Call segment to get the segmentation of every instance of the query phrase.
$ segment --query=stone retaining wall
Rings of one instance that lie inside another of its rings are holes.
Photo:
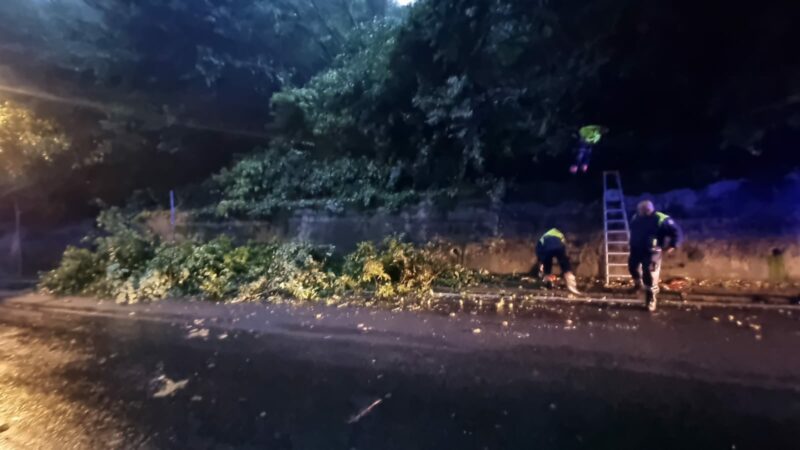
[[[418,242],[441,239],[452,243],[466,266],[501,274],[524,273],[533,268],[535,241],[543,232],[555,225],[565,230],[571,244],[570,252],[579,276],[602,276],[602,206],[599,201],[594,204],[563,203],[557,207],[546,207],[537,203],[492,204],[479,202],[462,204],[449,211],[440,210],[427,203],[396,213],[357,213],[333,214],[316,211],[298,211],[288,216],[268,222],[231,222],[220,224],[180,223],[178,232],[211,235],[225,233],[245,239],[295,239],[334,245],[341,251],[347,251],[363,240],[378,241],[391,234],[404,234],[408,239]],[[686,239],[682,248],[664,260],[664,277],[685,276],[709,279],[730,279],[776,281],[785,279],[800,280],[800,176],[794,174],[781,180],[764,183],[745,181],[721,181],[701,190],[678,190],[660,194],[643,194],[626,198],[627,209],[632,210],[641,199],[652,199],[659,209],[673,216],[683,227]],[[166,215],[154,215],[150,226],[163,232],[167,223]]]
[[[397,213],[359,213],[333,214],[316,211],[301,211],[267,222],[243,222],[207,223],[191,222],[186,214],[179,214],[175,239],[195,233],[209,237],[225,233],[241,240],[295,239],[334,245],[341,251],[349,251],[361,240],[379,241],[388,235],[401,233],[413,241],[423,242],[439,238],[451,242],[465,266],[501,274],[524,273],[533,268],[535,240],[549,227],[558,226],[565,230],[570,241],[570,252],[579,276],[598,276],[602,275],[602,208],[599,201],[593,204],[564,203],[555,208],[533,203],[520,203],[497,205],[477,202],[464,203],[446,212],[426,203]],[[740,181],[722,181],[701,190],[678,190],[656,195],[644,194],[625,198],[629,210],[642,198],[652,199],[659,209],[672,215],[683,227],[687,239],[680,250],[665,260],[664,276],[686,276],[710,279],[730,279],[776,281],[783,279],[800,280],[800,178],[797,174],[769,184]],[[26,231],[23,236],[25,273],[29,275],[55,266],[65,245],[80,243],[80,237],[91,230],[91,220],[47,232]],[[148,224],[152,230],[166,238],[172,238],[168,212],[151,213]],[[0,275],[12,262],[6,261],[11,237],[10,223],[0,235]]]

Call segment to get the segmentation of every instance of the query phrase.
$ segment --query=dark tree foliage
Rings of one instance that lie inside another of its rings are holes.
[[[365,155],[392,165],[403,164],[416,186],[427,187],[497,178],[522,178],[562,171],[574,148],[576,128],[588,122],[607,124],[612,130],[605,155],[599,160],[632,170],[672,169],[694,163],[728,168],[751,161],[752,156],[770,152],[770,135],[795,133],[799,124],[800,58],[789,42],[798,42],[800,35],[788,17],[799,17],[797,7],[772,2],[740,8],[718,1],[706,3],[612,0],[594,2],[506,0],[443,0],[418,2],[405,21],[364,28],[354,47],[301,89],[288,89],[272,98],[286,137],[314,142],[319,155]],[[782,150],[772,145],[773,165]],[[777,163],[799,162],[796,156]]]
[[[395,12],[386,0],[61,0],[45,1],[3,0],[0,9],[0,96],[7,96],[64,125],[83,163],[73,182],[60,188],[67,196],[80,197],[81,203],[94,196],[118,203],[137,188],[150,187],[159,192],[212,173],[228,162],[233,153],[245,151],[265,142],[273,135],[263,126],[270,121],[270,95],[284,87],[304,84],[311,76],[328,65],[342,50],[350,29]]]
[[[229,163],[231,155],[269,144],[271,150],[255,152],[217,179],[216,192],[233,193],[237,211],[249,204],[282,205],[283,192],[269,191],[276,198],[257,198],[263,187],[257,179],[252,186],[230,175],[270,165],[269,157],[278,165],[299,152],[322,174],[327,162],[338,169],[325,178],[326,193],[353,179],[347,161],[376,168],[356,185],[395,192],[370,194],[368,198],[415,198],[424,191],[474,187],[500,195],[504,181],[564,180],[579,126],[590,123],[606,124],[612,131],[595,152],[595,166],[621,169],[633,174],[661,173],[665,183],[645,185],[652,190],[673,187],[688,174],[698,182],[760,170],[784,170],[800,163],[800,154],[785,151],[800,142],[800,55],[795,48],[800,39],[800,3],[770,0],[755,3],[676,0],[419,0],[410,8],[398,9],[391,0],[6,0],[0,3],[0,91],[21,87],[40,93],[14,99],[38,98],[34,110],[64,125],[81,160],[105,164],[84,169],[79,177],[93,187],[67,190],[119,200],[136,187],[150,186],[161,199],[168,188],[205,177]],[[327,203],[312,190],[296,186],[288,198],[303,204]]]
[[[348,31],[359,24],[386,14],[386,3],[373,0],[171,0],[145,0],[133,2],[125,0],[57,0],[50,2],[32,2],[25,0],[6,0],[0,6],[0,19],[6,26],[0,28],[0,56],[16,82],[25,82],[35,88],[122,104],[123,111],[147,120],[156,115],[167,125],[192,120],[210,124],[217,122],[232,126],[264,124],[267,101],[273,92],[287,85],[301,84],[320,69],[328,65],[341,50]]]
[[[578,102],[577,94],[587,83],[591,83],[607,59],[595,47],[615,18],[606,13],[607,20],[592,20],[599,13],[592,8],[578,8],[579,16],[566,20],[544,7],[533,7],[527,2],[440,1],[419,4],[403,23],[384,23],[363,29],[354,49],[337,60],[332,68],[314,78],[303,88],[276,94],[273,100],[282,123],[290,124],[287,133],[314,139],[324,153],[365,155],[388,162],[403,161],[417,184],[425,186],[448,184],[465,179],[478,179],[487,174],[502,174],[502,167],[521,155],[532,157],[560,151],[568,144],[569,132],[581,119],[567,105]],[[578,46],[563,45],[576,37],[574,28],[589,23],[579,31],[591,37]]]

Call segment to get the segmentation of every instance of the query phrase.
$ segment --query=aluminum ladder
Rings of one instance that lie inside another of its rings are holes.
[[[629,278],[628,267],[627,263],[630,251],[629,245],[630,235],[629,223],[619,171],[604,171],[603,176],[603,205],[604,227],[605,281],[606,287],[614,280],[621,280]]]

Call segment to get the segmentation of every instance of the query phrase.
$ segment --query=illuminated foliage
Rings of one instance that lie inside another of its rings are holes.
[[[370,242],[364,242],[359,245],[356,251],[346,256],[340,280],[350,290],[373,292],[378,298],[387,299],[399,297],[426,298],[432,295],[434,287],[446,287],[461,288],[476,284],[478,280],[478,274],[474,271],[465,268],[458,263],[443,243],[429,243],[423,246],[416,246],[403,241],[397,237],[388,237],[378,246]]]
[[[379,246],[369,243],[361,243],[355,252],[345,257],[343,265],[337,263],[331,248],[299,243],[252,243],[238,245],[225,236],[206,241],[165,242],[150,234],[114,209],[101,214],[98,224],[102,234],[92,239],[92,249],[68,248],[59,267],[43,276],[39,287],[46,292],[63,295],[95,295],[128,302],[176,297],[195,296],[215,301],[226,300],[252,301],[276,297],[303,300],[323,300],[337,295],[364,296],[392,300],[402,297],[410,301],[430,298],[434,287],[462,288],[478,282],[477,274],[460,266],[442,244],[415,246],[390,237]]]
[[[18,182],[30,174],[38,166],[52,163],[54,158],[71,147],[69,139],[54,123],[39,117],[28,108],[8,101],[1,101],[0,106],[0,167],[5,185]]]
[[[20,75],[18,81],[44,83],[40,76],[55,68],[63,70],[59,84],[79,85],[89,94],[114,93],[119,101],[125,95],[135,94],[125,102],[137,108],[153,107],[151,112],[160,111],[163,104],[173,107],[169,114],[205,115],[208,100],[217,99],[227,107],[231,101],[269,99],[271,93],[287,84],[305,82],[310,76],[330,63],[343,48],[346,34],[354,27],[386,14],[391,9],[387,0],[350,0],[332,1],[310,0],[171,0],[143,0],[135,2],[120,0],[57,0],[42,2],[23,0],[4,0],[0,6],[0,18],[7,26],[0,28],[0,57]],[[71,73],[93,82],[100,90],[74,79]],[[192,101],[179,98],[179,93],[193,97]],[[37,87],[59,88],[58,84]]]

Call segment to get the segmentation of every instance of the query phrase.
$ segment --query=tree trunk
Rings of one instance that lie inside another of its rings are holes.
[[[18,199],[15,197],[13,201],[15,216],[15,229],[11,244],[11,257],[14,261],[16,268],[16,275],[21,278],[22,275],[22,265],[23,261],[22,256],[21,227],[21,220],[22,212],[19,205]]]

